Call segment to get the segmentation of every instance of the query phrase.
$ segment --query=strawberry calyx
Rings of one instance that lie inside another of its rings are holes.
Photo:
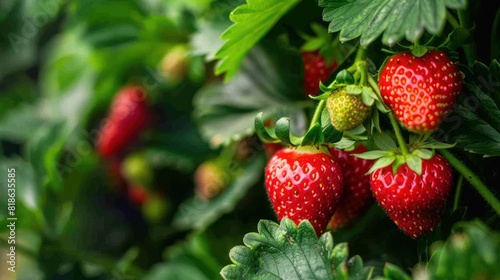
[[[363,159],[372,160],[376,160],[366,174],[370,174],[376,170],[382,168],[392,165],[392,170],[393,174],[396,174],[399,168],[406,163],[410,169],[419,175],[422,173],[422,160],[426,160],[430,159],[435,155],[435,151],[439,149],[447,149],[453,147],[455,144],[451,144],[439,142],[431,138],[429,134],[425,135],[411,134],[409,138],[409,144],[406,151],[404,151],[396,145],[392,135],[388,133],[377,133],[373,135],[374,144],[380,149],[376,150],[372,150],[362,153],[353,154],[353,155]]]

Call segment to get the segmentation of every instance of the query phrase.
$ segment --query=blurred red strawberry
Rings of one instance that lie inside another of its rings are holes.
[[[337,66],[337,62],[333,61],[329,66],[324,57],[320,53],[318,49],[314,51],[305,51],[301,52],[302,57],[304,66],[304,89],[307,96],[310,95],[316,96],[320,91],[319,85],[320,81],[325,82],[329,78],[330,74],[334,71]]]
[[[121,154],[125,149],[137,139],[140,133],[149,125],[152,120],[152,112],[147,100],[145,90],[137,86],[129,86],[121,89],[116,95],[111,105],[106,119],[97,136],[96,143],[97,150],[101,156],[108,158]]]

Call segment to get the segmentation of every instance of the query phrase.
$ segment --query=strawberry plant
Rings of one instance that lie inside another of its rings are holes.
[[[4,1],[0,7],[1,38],[0,101],[0,221],[0,279],[191,279],[500,279],[500,192],[497,187],[500,174],[500,5],[496,1],[432,0],[408,1],[386,0],[237,0],[151,1],[72,0],[66,1]]]

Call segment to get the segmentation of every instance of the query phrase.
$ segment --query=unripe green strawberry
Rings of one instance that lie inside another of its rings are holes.
[[[151,188],[154,176],[152,168],[147,159],[143,153],[138,152],[126,156],[122,163],[121,168],[121,173],[124,179],[130,184],[143,186],[147,188]]]
[[[161,72],[164,78],[169,82],[176,83],[182,80],[185,76],[188,70],[190,59],[189,61],[188,47],[184,45],[178,45],[171,48],[166,54],[161,61]]]
[[[167,197],[162,196],[164,195],[154,193],[156,194],[150,194],[148,198],[142,205],[141,209],[145,219],[149,222],[154,224],[162,222],[169,212],[171,208],[171,204]]]
[[[404,52],[391,56],[380,72],[378,83],[383,100],[394,112],[397,119],[409,130],[418,133],[423,133],[435,130],[444,119],[450,114],[457,99],[461,92],[463,85],[460,69],[444,52],[436,50],[430,50],[420,57],[416,57],[410,52]]]
[[[194,174],[194,179],[195,189],[196,195],[200,198],[204,200],[210,200],[214,198],[227,188],[230,183],[230,174],[223,168],[218,160],[208,160],[199,165]]]
[[[370,115],[371,107],[364,104],[359,95],[348,94],[344,87],[337,90],[332,92],[328,98],[326,106],[333,126],[335,129],[342,132],[351,130],[362,124],[365,119]]]
[[[323,233],[339,202],[344,189],[342,172],[337,162],[332,158],[327,149],[323,147],[319,149],[311,146],[301,146],[294,148],[283,148],[275,153],[269,160],[265,169],[265,185],[268,196],[279,221],[286,217],[298,224],[303,220],[307,220],[312,224],[318,236]]]

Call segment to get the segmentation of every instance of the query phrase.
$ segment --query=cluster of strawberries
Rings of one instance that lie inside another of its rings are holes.
[[[153,123],[155,117],[146,90],[142,87],[134,85],[129,85],[123,87],[116,92],[103,123],[100,127],[97,136],[95,146],[98,153],[106,162],[110,177],[115,185],[126,193],[131,202],[139,207],[150,222],[160,221],[169,204],[167,198],[154,189],[153,180],[154,175],[151,167],[143,153],[134,149],[140,141],[140,137]]]
[[[453,177],[451,167],[445,158],[431,149],[420,149],[416,147],[402,155],[393,155],[398,152],[391,152],[392,159],[383,164],[374,165],[378,157],[373,153],[366,153],[366,146],[360,141],[352,151],[340,150],[329,144],[309,146],[285,147],[275,153],[269,160],[265,170],[265,183],[270,202],[278,218],[288,217],[297,223],[307,219],[319,235],[326,230],[335,230],[349,226],[369,208],[375,200],[385,211],[389,217],[404,233],[412,238],[418,238],[433,231],[444,215]],[[456,65],[444,52],[437,50],[429,50],[423,55],[417,57],[409,51],[398,53],[389,58],[381,68],[378,79],[381,100],[399,123],[410,133],[417,135],[424,135],[435,130],[450,113],[462,89],[462,80],[461,73]],[[306,88],[311,88],[314,83],[324,82],[333,69],[328,67],[323,63],[319,63],[320,57],[314,58],[314,64],[322,67],[311,72],[311,54],[304,55],[306,68]],[[349,104],[347,114],[353,111],[356,105]],[[322,77],[313,78],[311,73],[323,73]],[[351,128],[359,125],[369,115],[367,114]],[[314,88],[309,94],[317,93],[318,88]],[[339,112],[339,108],[329,110]],[[344,97],[342,102],[348,103]],[[350,116],[349,120],[357,119]],[[340,89],[330,95],[335,95]],[[354,99],[360,97],[353,95]]]

